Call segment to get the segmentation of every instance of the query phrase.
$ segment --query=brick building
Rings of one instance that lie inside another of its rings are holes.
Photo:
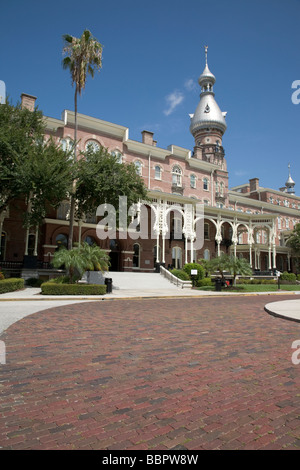
[[[191,150],[172,145],[165,149],[158,146],[151,131],[144,130],[140,141],[130,140],[129,128],[84,115],[78,114],[78,153],[84,151],[88,145],[103,146],[118,157],[120,164],[133,162],[146,184],[151,201],[142,209],[147,211],[148,235],[142,239],[131,237],[129,231],[125,238],[119,231],[114,238],[99,240],[96,230],[100,218],[95,215],[75,222],[74,241],[85,241],[98,244],[110,254],[111,270],[152,272],[157,262],[181,268],[185,262],[202,258],[209,259],[224,252],[247,258],[255,270],[268,271],[276,268],[282,271],[295,269],[290,250],[286,245],[286,239],[296,223],[300,223],[300,198],[293,193],[295,184],[291,177],[290,170],[285,186],[279,190],[260,187],[258,178],[254,178],[245,184],[229,189],[227,167],[222,139],[227,127],[225,118],[226,114],[219,109],[213,89],[216,79],[207,66],[207,48],[205,69],[198,79],[201,89],[200,100],[195,112],[190,118],[190,130],[195,140],[195,147]],[[54,252],[62,244],[67,245],[69,201],[62,201],[57,211],[49,211],[41,227],[26,230],[21,227],[23,201],[14,201],[0,217],[1,249],[1,267],[22,266],[25,260],[41,269],[48,269]],[[61,119],[46,118],[47,134],[52,136],[66,149],[73,145],[74,133],[74,112],[65,110]],[[21,96],[23,105],[33,109],[36,98],[25,94]],[[197,226],[200,231],[203,242],[197,238]]]

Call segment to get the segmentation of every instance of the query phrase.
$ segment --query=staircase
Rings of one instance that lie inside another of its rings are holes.
[[[104,276],[112,279],[112,283],[113,291],[120,291],[124,290],[137,291],[172,291],[177,292],[181,290],[181,289],[170,282],[158,273],[142,273],[128,272],[130,273],[122,272],[109,272]]]

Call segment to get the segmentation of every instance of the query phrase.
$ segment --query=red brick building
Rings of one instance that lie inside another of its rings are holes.
[[[195,112],[191,117],[190,130],[195,140],[195,147],[191,150],[172,145],[165,149],[158,146],[151,131],[143,131],[141,141],[130,140],[129,128],[84,115],[78,114],[78,153],[84,151],[89,144],[105,147],[119,158],[120,164],[134,163],[138,173],[143,177],[152,202],[147,205],[148,238],[135,239],[128,233],[126,237],[119,233],[113,239],[99,240],[96,229],[100,218],[95,215],[75,222],[74,241],[85,241],[98,244],[111,255],[112,270],[152,272],[157,262],[180,267],[186,262],[203,258],[209,259],[224,252],[242,256],[249,260],[254,269],[268,271],[276,268],[282,271],[295,269],[290,250],[286,245],[287,236],[300,220],[300,198],[294,194],[294,183],[290,174],[284,187],[278,190],[260,187],[258,178],[254,178],[245,184],[229,189],[227,166],[222,140],[226,128],[225,113],[220,111],[214,96],[215,77],[208,68],[206,53],[205,69],[198,79],[201,89],[200,100]],[[49,211],[41,227],[28,230],[22,228],[23,201],[14,201],[0,217],[1,246],[0,265],[8,267],[22,267],[24,260],[37,261],[38,270],[49,268],[53,254],[60,244],[67,244],[69,202],[63,200],[57,211]],[[65,148],[72,146],[74,135],[74,112],[65,110],[61,119],[46,118],[47,134],[52,136]],[[33,109],[36,98],[23,94],[22,99],[23,105]],[[197,238],[197,225],[201,224],[203,244]],[[203,206],[203,217],[199,212]]]

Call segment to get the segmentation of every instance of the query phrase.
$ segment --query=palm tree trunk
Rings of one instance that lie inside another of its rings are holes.
[[[74,179],[73,184],[73,195],[71,196],[70,211],[69,231],[68,246],[68,250],[72,249],[73,245],[74,222],[75,212],[75,197],[74,195],[76,187],[76,182]],[[75,108],[75,121],[74,142],[74,163],[76,163],[77,159],[77,105],[77,99],[78,89],[76,84],[74,100]]]

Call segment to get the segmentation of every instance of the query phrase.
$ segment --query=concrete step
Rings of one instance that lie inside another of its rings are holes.
[[[122,290],[167,290],[174,290],[176,291],[181,290],[158,273],[142,273],[128,272],[130,273],[122,272],[109,272],[104,276],[112,279],[113,289]]]

